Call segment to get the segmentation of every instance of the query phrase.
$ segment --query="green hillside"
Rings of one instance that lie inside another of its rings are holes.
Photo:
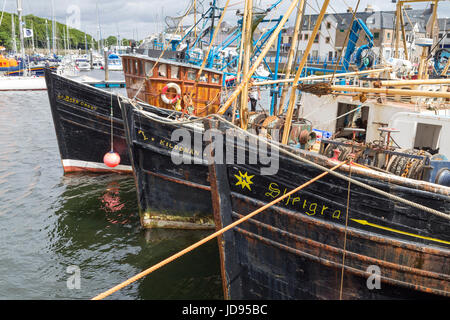
[[[36,48],[47,48],[46,31],[46,25],[45,23],[46,19],[40,18],[33,15],[28,15],[21,17],[25,23],[25,27],[29,29],[33,26],[34,36],[34,43]],[[11,50],[13,42],[12,41],[11,13],[4,12],[3,19],[0,28],[0,46],[4,46],[7,50]],[[73,49],[85,49],[85,33],[76,29],[69,28],[70,48]],[[57,49],[64,49],[64,39],[67,25],[56,22],[56,27]],[[14,14],[16,40],[17,46],[20,46],[18,16]],[[86,34],[88,48],[91,48],[91,44],[94,43],[94,50],[97,44],[93,38],[88,34]],[[48,33],[51,44],[52,34],[52,21],[48,20],[47,23]],[[26,48],[32,48],[32,37],[24,39]]]

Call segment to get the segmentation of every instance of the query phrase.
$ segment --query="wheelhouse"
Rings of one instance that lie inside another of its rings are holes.
[[[200,67],[194,65],[186,64],[164,59],[159,59],[141,55],[124,55],[122,58],[127,91],[128,97],[135,97],[151,105],[165,109],[184,110],[191,114],[198,116],[204,116],[208,114],[215,113],[219,108],[221,95],[222,81],[223,74],[219,71],[210,69],[204,69],[197,82],[196,80]]]

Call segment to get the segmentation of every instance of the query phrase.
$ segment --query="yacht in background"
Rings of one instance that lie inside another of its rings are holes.
[[[120,58],[117,54],[110,54],[108,57],[108,62],[107,60],[108,66],[108,70],[111,71],[122,71],[123,69],[122,62]]]

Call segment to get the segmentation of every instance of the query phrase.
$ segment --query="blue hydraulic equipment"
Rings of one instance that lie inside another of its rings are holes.
[[[355,55],[355,63],[360,71],[372,67],[374,62],[374,57],[371,53],[371,49],[374,44],[373,39],[373,35],[361,18],[357,18],[353,22],[347,45],[347,47],[343,61],[343,65],[342,67],[344,72],[348,72],[351,57],[355,50],[357,43],[359,39],[359,34],[361,30],[364,30],[367,42],[368,43],[359,47]],[[367,53],[363,56],[362,54],[364,50]]]
[[[436,76],[440,77],[450,58],[450,49],[445,48],[441,48],[436,51],[434,55],[434,68],[435,76]],[[442,75],[444,77],[448,76],[446,75]]]

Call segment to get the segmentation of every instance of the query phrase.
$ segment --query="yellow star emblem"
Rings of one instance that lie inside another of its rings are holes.
[[[238,180],[239,181],[235,184],[236,186],[241,185],[242,189],[247,188],[251,191],[250,185],[254,183],[250,179],[254,177],[254,175],[248,176],[248,173],[242,174],[240,170],[239,172],[239,177],[238,175],[234,175]]]

